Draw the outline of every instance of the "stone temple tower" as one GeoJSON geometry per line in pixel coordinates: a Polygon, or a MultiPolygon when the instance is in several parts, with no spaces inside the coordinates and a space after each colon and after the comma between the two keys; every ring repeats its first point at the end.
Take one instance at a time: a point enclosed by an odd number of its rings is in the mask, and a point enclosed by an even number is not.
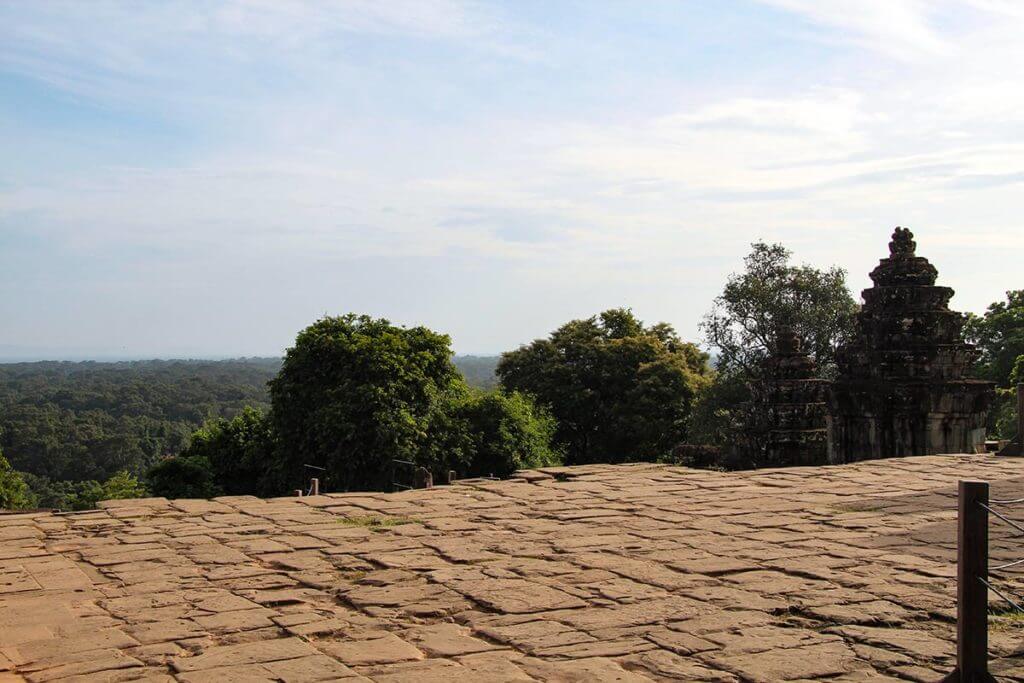
{"type": "Polygon", "coordinates": [[[913,235],[908,229],[897,227],[889,244],[890,254],[869,274],[875,286],[862,291],[863,306],[857,317],[855,339],[837,352],[839,375],[833,385],[829,402],[829,462],[838,463],[877,458],[944,453],[970,453],[984,440],[986,416],[993,396],[993,383],[965,377],[975,357],[975,349],[962,341],[963,315],[949,309],[948,304],[954,292],[949,287],[935,286],[937,271],[926,258],[916,256],[913,235]]]}
{"type": "Polygon", "coordinates": [[[764,452],[761,458],[761,465],[771,467],[793,465],[821,465],[827,462],[826,398],[829,381],[817,377],[815,364],[808,353],[803,351],[800,337],[791,328],[781,328],[777,336],[776,351],[767,363],[766,377],[756,388],[755,394],[765,406],[769,421],[764,452]]]}

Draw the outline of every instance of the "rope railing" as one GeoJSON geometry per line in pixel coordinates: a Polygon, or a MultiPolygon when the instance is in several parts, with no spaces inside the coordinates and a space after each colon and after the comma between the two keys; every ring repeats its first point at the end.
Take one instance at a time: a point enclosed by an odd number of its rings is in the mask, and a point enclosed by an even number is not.
{"type": "MultiPolygon", "coordinates": [[[[1014,561],[1001,565],[994,567],[989,568],[989,571],[996,571],[1005,570],[1017,566],[1024,566],[1024,559],[1014,561]]],[[[1024,567],[1021,568],[1024,570],[1024,567]]]]}
{"type": "Polygon", "coordinates": [[[1009,604],[1012,607],[1018,611],[1024,613],[1024,608],[986,580],[979,577],[980,582],[1009,604]]]}
{"type": "Polygon", "coordinates": [[[1013,569],[1018,566],[1024,570],[1024,558],[989,567],[989,516],[1023,535],[1024,525],[999,511],[993,509],[992,505],[1011,507],[1018,504],[1024,504],[1024,499],[989,499],[989,484],[981,481],[960,481],[958,489],[957,608],[957,668],[943,681],[954,682],[995,681],[988,671],[988,638],[989,592],[1001,599],[1015,612],[1024,613],[1023,599],[1003,583],[1008,579],[1000,575],[1017,573],[1013,569]],[[1003,579],[997,586],[994,579],[1003,579]]]}
{"type": "MultiPolygon", "coordinates": [[[[984,578],[979,577],[980,581],[991,591],[1008,604],[1016,612],[1024,613],[1023,598],[1004,586],[1000,589],[984,578]],[[1013,594],[1013,598],[1008,597],[1013,594]]],[[[1024,526],[989,506],[979,501],[981,508],[1015,530],[1024,535],[1024,526]]],[[[988,568],[989,574],[1018,573],[1007,571],[1015,567],[1020,567],[1024,572],[1024,558],[988,568]]],[[[1024,499],[1014,499],[1012,500],[990,500],[989,503],[1011,507],[1018,504],[1024,504],[1024,499]]]]}
{"type": "Polygon", "coordinates": [[[989,506],[982,503],[978,503],[981,507],[1008,525],[1024,534],[1024,526],[1022,526],[1015,521],[1003,515],[989,506]]]}
{"type": "MultiPolygon", "coordinates": [[[[310,480],[310,484],[305,494],[306,496],[319,495],[320,491],[320,485],[324,479],[324,475],[318,475],[318,477],[312,478],[310,480]]],[[[308,464],[304,464],[303,467],[308,470],[312,470],[316,472],[327,472],[327,468],[308,464]]]]}
{"type": "Polygon", "coordinates": [[[427,488],[433,488],[433,477],[431,472],[426,468],[421,466],[414,462],[400,459],[391,459],[391,477],[393,490],[407,490],[427,488]],[[404,483],[398,480],[398,466],[403,467],[408,476],[407,479],[408,483],[404,483]]]}
{"type": "Polygon", "coordinates": [[[396,490],[410,490],[414,488],[413,481],[416,465],[414,462],[400,459],[391,459],[391,485],[396,490]],[[405,468],[408,473],[408,477],[409,485],[398,481],[398,477],[399,465],[405,468]]]}

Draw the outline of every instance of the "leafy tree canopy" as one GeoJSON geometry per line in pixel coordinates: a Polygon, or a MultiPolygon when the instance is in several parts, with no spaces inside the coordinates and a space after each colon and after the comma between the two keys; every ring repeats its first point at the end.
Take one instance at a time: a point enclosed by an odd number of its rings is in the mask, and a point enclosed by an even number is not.
{"type": "Polygon", "coordinates": [[[0,509],[7,510],[21,509],[32,506],[28,488],[22,476],[14,470],[0,450],[0,509]]]}
{"type": "Polygon", "coordinates": [[[190,444],[179,455],[162,461],[149,470],[147,475],[153,494],[171,498],[206,497],[221,495],[272,494],[276,492],[267,480],[267,474],[275,456],[275,435],[273,426],[265,413],[247,406],[233,419],[220,418],[209,421],[193,434],[190,444]]]}
{"type": "Polygon", "coordinates": [[[965,330],[968,340],[977,345],[980,354],[976,369],[978,376],[995,382],[1001,387],[1009,387],[1014,380],[1010,378],[1020,357],[1024,356],[1024,290],[1014,290],[1006,292],[1006,300],[992,303],[982,316],[970,316],[965,330]]]}
{"type": "Polygon", "coordinates": [[[343,316],[323,318],[299,333],[294,346],[288,350],[281,371],[270,385],[273,423],[282,447],[275,461],[275,480],[280,488],[292,488],[305,479],[304,464],[326,468],[325,483],[334,491],[388,488],[393,459],[415,461],[423,453],[432,415],[455,394],[467,391],[464,383],[452,362],[449,338],[423,327],[407,328],[394,326],[386,320],[351,314],[343,316]]]}
{"type": "Polygon", "coordinates": [[[685,438],[691,407],[697,393],[709,382],[711,372],[705,354],[692,344],[681,341],[669,324],[661,323],[647,327],[628,309],[611,309],[591,318],[567,322],[549,336],[503,355],[497,370],[503,388],[530,394],[550,410],[559,423],[555,435],[570,464],[656,459],[685,438]]]}
{"type": "Polygon", "coordinates": [[[105,500],[145,497],[148,493],[144,485],[132,474],[123,471],[115,474],[103,482],[88,480],[75,482],[63,480],[53,481],[43,476],[27,473],[23,475],[29,487],[29,493],[32,499],[31,506],[64,510],[82,510],[95,508],[98,502],[105,500]]]}
{"type": "Polygon", "coordinates": [[[556,429],[556,422],[549,412],[522,393],[500,391],[482,392],[476,391],[456,396],[433,417],[428,435],[426,461],[433,464],[432,470],[454,470],[460,478],[480,476],[508,476],[517,470],[561,464],[561,453],[551,445],[556,429]]]}
{"type": "Polygon", "coordinates": [[[162,457],[178,452],[187,445],[190,436],[206,419],[235,416],[244,406],[269,407],[266,383],[280,368],[280,359],[247,359],[230,361],[147,361],[106,363],[84,362],[49,362],[0,365],[0,443],[14,468],[49,480],[104,481],[123,469],[139,475],[162,457]]]}
{"type": "Polygon", "coordinates": [[[781,326],[791,327],[801,338],[824,375],[832,374],[835,349],[851,336],[857,306],[846,285],[846,272],[838,267],[822,270],[806,265],[797,266],[790,263],[791,252],[781,245],[756,242],[744,262],[744,271],[731,275],[701,325],[707,343],[718,353],[716,368],[726,374],[737,372],[748,378],[759,376],[764,361],[775,349],[776,334],[781,326]]]}
{"type": "Polygon", "coordinates": [[[833,376],[835,369],[835,349],[852,337],[857,306],[846,287],[844,270],[835,267],[824,271],[807,265],[795,266],[790,262],[791,252],[781,245],[756,242],[745,259],[743,271],[729,276],[723,289],[701,324],[706,343],[718,352],[714,385],[699,397],[691,424],[692,442],[727,447],[732,463],[720,463],[731,467],[752,466],[764,441],[763,431],[768,423],[768,416],[761,407],[751,402],[750,383],[761,378],[767,360],[774,352],[778,332],[781,327],[790,327],[800,336],[823,377],[833,376]]]}
{"type": "Polygon", "coordinates": [[[1015,385],[1024,381],[1024,290],[1007,291],[1005,301],[994,301],[981,316],[969,314],[965,332],[966,339],[978,346],[979,356],[974,369],[975,376],[997,383],[996,400],[990,411],[988,419],[988,429],[991,436],[999,438],[1013,438],[1017,432],[1016,399],[1015,385]]]}

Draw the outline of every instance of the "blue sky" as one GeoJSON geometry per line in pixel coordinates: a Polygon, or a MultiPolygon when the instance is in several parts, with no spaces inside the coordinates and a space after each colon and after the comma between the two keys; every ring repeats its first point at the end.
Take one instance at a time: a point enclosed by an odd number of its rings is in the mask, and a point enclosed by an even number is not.
{"type": "Polygon", "coordinates": [[[671,322],[686,338],[699,339],[698,321],[754,240],[782,241],[800,262],[847,267],[854,291],[864,288],[895,224],[910,226],[961,310],[979,310],[1021,282],[1024,241],[1024,5],[1013,0],[866,0],[462,2],[455,0],[56,2],[0,3],[0,357],[138,357],[266,355],[281,353],[299,329],[322,315],[355,311],[446,331],[460,353],[497,353],[545,334],[566,320],[629,305],[645,320],[671,322]]]}

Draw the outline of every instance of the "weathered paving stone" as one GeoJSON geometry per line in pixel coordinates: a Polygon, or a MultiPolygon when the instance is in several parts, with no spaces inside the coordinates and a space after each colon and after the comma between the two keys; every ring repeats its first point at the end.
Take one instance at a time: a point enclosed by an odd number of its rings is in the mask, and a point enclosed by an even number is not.
{"type": "Polygon", "coordinates": [[[540,680],[562,683],[587,683],[594,681],[621,683],[649,683],[653,678],[634,671],[628,671],[612,659],[597,657],[589,659],[581,659],[564,662],[530,658],[521,659],[515,664],[529,675],[540,680]]]}
{"type": "Polygon", "coordinates": [[[385,683],[448,683],[454,679],[464,678],[467,674],[465,668],[455,661],[442,659],[432,659],[424,661],[405,662],[373,667],[362,667],[359,672],[376,682],[385,683]]]}
{"type": "Polygon", "coordinates": [[[514,682],[535,680],[514,664],[519,656],[511,656],[507,653],[490,652],[457,657],[457,661],[463,666],[467,680],[514,682]]]}
{"type": "Polygon", "coordinates": [[[523,579],[485,579],[476,581],[462,581],[452,584],[452,589],[474,601],[496,611],[506,613],[531,613],[541,611],[586,607],[587,603],[566,592],[523,579]]]}
{"type": "Polygon", "coordinates": [[[918,661],[941,660],[951,658],[954,654],[954,641],[943,639],[925,631],[905,628],[885,628],[858,626],[843,626],[830,630],[849,640],[899,652],[913,657],[918,661]]]}
{"type": "Polygon", "coordinates": [[[431,656],[438,657],[453,657],[495,650],[501,647],[472,636],[469,630],[452,623],[440,623],[413,629],[404,633],[404,637],[418,648],[431,656]]]}
{"type": "Polygon", "coordinates": [[[645,672],[658,679],[682,680],[698,683],[738,683],[739,679],[731,673],[716,670],[690,657],[686,657],[664,650],[654,650],[629,657],[621,660],[622,664],[631,670],[645,672]]]}
{"type": "Polygon", "coordinates": [[[691,634],[666,628],[659,628],[645,634],[646,638],[660,648],[679,655],[691,655],[695,653],[718,649],[721,645],[691,634]]]}
{"type": "Polygon", "coordinates": [[[275,614],[272,610],[261,608],[255,609],[224,612],[201,616],[195,616],[191,618],[198,627],[210,633],[218,634],[252,630],[274,626],[274,622],[269,618],[275,614]]]}
{"type": "Polygon", "coordinates": [[[236,665],[270,662],[297,658],[318,654],[310,645],[296,638],[285,638],[274,640],[212,647],[194,656],[180,656],[173,659],[172,664],[176,671],[184,672],[236,665]]]}
{"type": "Polygon", "coordinates": [[[56,680],[67,680],[75,677],[97,679],[113,679],[111,672],[117,672],[144,666],[142,662],[117,651],[111,651],[85,660],[62,664],[26,673],[25,678],[32,683],[56,680]]]}
{"type": "Polygon", "coordinates": [[[343,663],[350,666],[363,666],[387,664],[406,661],[424,659],[424,654],[413,646],[395,635],[390,633],[377,637],[361,640],[331,641],[317,641],[317,647],[326,653],[336,658],[343,663]]]}
{"type": "Polygon", "coordinates": [[[892,626],[904,623],[912,615],[908,610],[894,603],[883,600],[825,605],[804,608],[805,614],[822,621],[843,624],[880,625],[892,626]]]}
{"type": "MultiPolygon", "coordinates": [[[[400,494],[329,494],[306,499],[227,497],[212,501],[126,501],[82,514],[0,515],[0,680],[213,681],[527,681],[812,681],[940,680],[952,667],[954,651],[956,480],[986,478],[1004,498],[1024,496],[1024,461],[983,456],[931,456],[831,467],[723,473],[647,464],[545,469],[502,482],[480,480],[400,494]],[[403,517],[408,523],[370,528],[342,520],[403,517]]],[[[990,636],[991,667],[1002,680],[1023,680],[1024,639],[1001,623],[990,636]]],[[[1018,547],[994,539],[992,561],[1016,560],[1018,547]]]]}
{"type": "Polygon", "coordinates": [[[145,622],[137,626],[126,627],[126,632],[141,643],[146,644],[162,643],[190,638],[203,634],[204,630],[200,625],[194,621],[183,619],[174,619],[165,621],[145,622]]]}
{"type": "Polygon", "coordinates": [[[769,683],[773,681],[828,678],[849,672],[857,664],[854,652],[841,640],[798,647],[781,647],[756,652],[731,655],[724,652],[700,655],[701,660],[738,674],[745,680],[769,683]]]}
{"type": "Polygon", "coordinates": [[[310,656],[259,664],[246,664],[221,667],[179,674],[177,680],[187,683],[213,683],[257,681],[287,681],[291,683],[303,683],[321,681],[348,680],[356,681],[361,679],[359,674],[329,657],[321,655],[310,656]]]}

